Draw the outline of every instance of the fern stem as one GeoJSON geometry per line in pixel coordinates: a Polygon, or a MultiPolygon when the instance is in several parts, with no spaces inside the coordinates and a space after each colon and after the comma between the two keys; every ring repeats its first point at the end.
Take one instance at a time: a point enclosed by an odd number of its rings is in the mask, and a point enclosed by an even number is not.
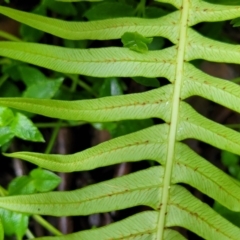
{"type": "Polygon", "coordinates": [[[189,0],[183,0],[181,19],[180,35],[179,39],[177,61],[176,65],[175,82],[172,84],[175,84],[174,89],[172,105],[172,109],[170,126],[168,140],[168,144],[167,159],[166,163],[164,176],[163,183],[162,197],[160,205],[160,212],[158,220],[157,231],[157,240],[162,240],[165,226],[165,223],[169,198],[169,193],[171,185],[171,177],[174,158],[175,146],[176,140],[177,128],[179,116],[179,108],[181,88],[183,78],[184,56],[186,41],[187,30],[188,26],[187,25],[189,6],[189,0]]]}
{"type": "Polygon", "coordinates": [[[48,222],[45,219],[38,215],[34,215],[32,216],[35,221],[36,221],[49,231],[49,232],[54,234],[55,236],[59,236],[63,235],[63,234],[48,222]]]}

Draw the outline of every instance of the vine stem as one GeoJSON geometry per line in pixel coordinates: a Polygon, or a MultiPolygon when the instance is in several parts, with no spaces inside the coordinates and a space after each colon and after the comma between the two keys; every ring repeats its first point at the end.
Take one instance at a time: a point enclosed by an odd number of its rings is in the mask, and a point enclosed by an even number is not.
{"type": "Polygon", "coordinates": [[[171,179],[172,171],[174,160],[175,147],[177,131],[177,127],[178,123],[180,106],[180,99],[181,87],[183,78],[184,66],[184,59],[185,49],[187,38],[187,32],[188,26],[187,26],[189,6],[190,5],[189,0],[183,0],[183,4],[181,10],[182,11],[181,18],[181,24],[180,28],[178,48],[175,77],[173,98],[172,103],[172,108],[170,126],[168,140],[168,147],[166,163],[164,176],[163,181],[162,196],[160,206],[160,211],[158,219],[157,228],[157,240],[162,240],[163,238],[164,231],[168,205],[170,188],[171,186],[171,179]]]}

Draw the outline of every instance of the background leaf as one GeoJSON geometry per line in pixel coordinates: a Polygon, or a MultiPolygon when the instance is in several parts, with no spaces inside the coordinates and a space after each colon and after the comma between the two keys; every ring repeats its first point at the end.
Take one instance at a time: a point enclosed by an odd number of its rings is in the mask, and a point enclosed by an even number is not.
{"type": "Polygon", "coordinates": [[[16,115],[12,123],[11,124],[11,130],[16,136],[25,140],[38,141],[43,142],[44,140],[42,135],[38,129],[35,126],[31,120],[24,115],[20,113],[16,113],[16,115]]]}
{"type": "Polygon", "coordinates": [[[50,191],[57,187],[60,184],[61,180],[62,179],[55,174],[49,171],[38,168],[33,170],[32,170],[30,174],[34,182],[34,185],[37,191],[40,192],[45,192],[50,191]]]}
{"type": "Polygon", "coordinates": [[[117,2],[103,2],[94,6],[85,12],[84,15],[88,20],[99,20],[113,18],[125,17],[129,17],[134,15],[134,8],[129,5],[123,3],[117,2]]]}
{"type": "Polygon", "coordinates": [[[16,235],[18,239],[22,239],[22,238],[26,231],[27,230],[28,222],[29,217],[27,215],[14,212],[0,208],[0,217],[2,221],[2,225],[4,229],[4,233],[8,236],[16,235]]]}

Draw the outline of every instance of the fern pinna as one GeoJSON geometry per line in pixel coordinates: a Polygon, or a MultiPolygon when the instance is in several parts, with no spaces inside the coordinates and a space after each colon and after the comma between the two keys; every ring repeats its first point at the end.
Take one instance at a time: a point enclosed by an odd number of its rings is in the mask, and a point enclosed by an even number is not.
{"type": "Polygon", "coordinates": [[[167,78],[171,84],[143,93],[109,97],[90,100],[72,101],[47,100],[16,98],[0,98],[0,105],[18,109],[54,118],[70,120],[80,120],[90,122],[102,122],[132,119],[160,118],[166,122],[140,131],[105,142],[79,153],[64,156],[29,152],[16,152],[5,156],[20,158],[52,171],[67,172],[86,170],[128,161],[153,160],[161,164],[132,174],[69,192],[56,192],[6,197],[0,197],[0,207],[6,209],[25,213],[58,216],[86,215],[122,209],[141,205],[150,206],[152,210],[142,212],[116,223],[100,228],[57,237],[45,237],[37,239],[93,240],[122,239],[172,239],[186,239],[182,235],[170,227],[178,226],[188,229],[206,239],[240,239],[240,229],[230,223],[205,204],[191,194],[178,182],[188,184],[234,211],[240,211],[240,189],[239,184],[193,151],[181,141],[188,138],[194,138],[221,149],[240,155],[240,134],[219,124],[209,120],[199,114],[184,100],[191,96],[197,95],[215,102],[240,113],[240,88],[237,84],[209,76],[189,62],[196,59],[240,64],[240,46],[219,42],[202,36],[191,27],[201,22],[211,22],[233,19],[240,16],[240,6],[227,6],[212,4],[199,0],[159,0],[173,5],[177,10],[161,18],[156,19],[122,18],[88,22],[69,22],[36,15],[0,6],[0,13],[30,26],[60,37],[74,40],[85,39],[95,39],[99,40],[118,39],[126,32],[137,32],[146,37],[160,36],[169,39],[174,45],[162,50],[139,53],[126,48],[115,47],[92,49],[73,49],[33,43],[0,42],[0,55],[33,64],[60,72],[101,77],[127,77],[138,76],[167,78]]]}

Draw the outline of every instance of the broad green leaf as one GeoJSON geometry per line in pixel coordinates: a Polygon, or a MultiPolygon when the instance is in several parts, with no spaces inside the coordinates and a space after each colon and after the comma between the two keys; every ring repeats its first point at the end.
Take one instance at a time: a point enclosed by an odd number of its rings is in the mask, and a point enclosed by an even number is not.
{"type": "Polygon", "coordinates": [[[57,187],[60,184],[61,180],[62,179],[55,174],[49,171],[38,168],[31,171],[30,175],[33,181],[34,186],[38,192],[45,192],[50,191],[57,187]]]}
{"type": "Polygon", "coordinates": [[[99,20],[112,18],[127,17],[134,16],[134,11],[136,10],[132,7],[130,5],[118,2],[103,2],[93,6],[83,14],[85,15],[83,16],[87,17],[88,20],[99,20]]]}
{"type": "Polygon", "coordinates": [[[152,38],[146,38],[138,33],[136,32],[125,32],[121,38],[121,40],[124,46],[125,47],[137,52],[144,53],[146,53],[148,50],[148,43],[149,45],[152,41],[152,38]]]}
{"type": "Polygon", "coordinates": [[[35,187],[31,177],[27,176],[21,176],[13,179],[8,186],[8,189],[9,195],[19,195],[35,193],[35,187]]]}
{"type": "Polygon", "coordinates": [[[21,79],[25,84],[25,85],[29,87],[35,84],[43,82],[46,78],[44,74],[39,70],[36,68],[28,66],[23,65],[22,67],[21,64],[18,68],[19,74],[20,72],[21,79]]]}
{"type": "Polygon", "coordinates": [[[35,84],[33,84],[26,89],[23,94],[23,97],[28,98],[46,98],[44,99],[52,98],[56,93],[61,85],[63,81],[63,78],[58,78],[60,79],[48,79],[50,80],[43,79],[42,82],[38,82],[35,84]]]}
{"type": "Polygon", "coordinates": [[[10,141],[14,136],[13,132],[11,131],[10,127],[6,126],[8,127],[0,127],[0,146],[2,146],[10,141]]]}
{"type": "Polygon", "coordinates": [[[3,127],[8,126],[14,118],[14,114],[13,114],[12,110],[9,109],[5,107],[0,107],[0,126],[3,127]]]}
{"type": "Polygon", "coordinates": [[[27,215],[15,212],[10,211],[0,208],[0,217],[2,221],[2,227],[3,225],[5,235],[9,236],[16,235],[18,239],[22,239],[22,238],[26,231],[27,230],[28,222],[29,217],[27,215]]]}
{"type": "Polygon", "coordinates": [[[16,115],[14,119],[11,124],[11,130],[14,135],[25,140],[38,141],[43,142],[44,140],[42,135],[39,131],[34,125],[32,121],[24,115],[20,113],[16,113],[16,115]]]}
{"type": "Polygon", "coordinates": [[[73,4],[72,3],[62,2],[58,2],[54,0],[43,0],[42,3],[43,6],[47,8],[56,13],[60,14],[64,16],[75,16],[77,15],[77,11],[73,4]]]}
{"type": "Polygon", "coordinates": [[[101,40],[112,39],[120,39],[122,35],[126,32],[137,32],[145,37],[160,36],[168,38],[171,41],[175,43],[177,42],[179,26],[175,23],[178,23],[181,15],[177,12],[169,14],[160,19],[152,19],[130,18],[124,18],[104,20],[99,21],[81,22],[70,22],[46,17],[25,12],[20,11],[5,7],[0,6],[0,14],[3,14],[17,21],[19,21],[30,26],[43,31],[60,37],[66,39],[78,40],[89,39],[97,39],[101,40]]]}

